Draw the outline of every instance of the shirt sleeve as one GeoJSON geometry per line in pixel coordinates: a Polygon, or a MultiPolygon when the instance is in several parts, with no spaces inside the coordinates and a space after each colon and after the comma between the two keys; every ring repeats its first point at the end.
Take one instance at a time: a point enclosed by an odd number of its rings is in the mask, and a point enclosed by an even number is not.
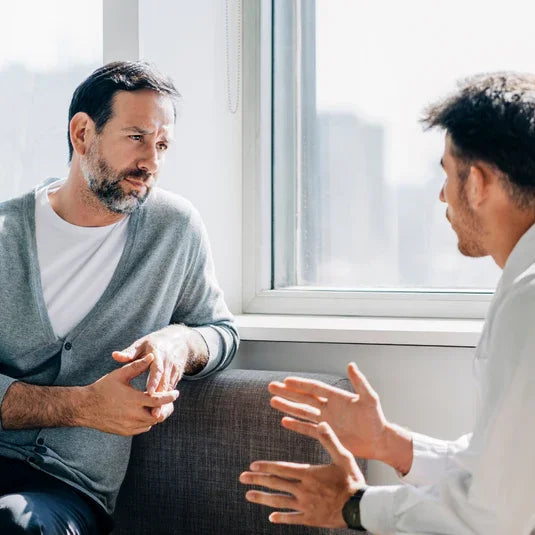
{"type": "Polygon", "coordinates": [[[454,467],[453,457],[459,452],[467,448],[471,438],[471,434],[464,435],[455,441],[451,441],[441,440],[417,433],[412,433],[413,445],[413,460],[410,471],[403,477],[398,471],[398,475],[403,483],[418,486],[424,486],[431,485],[437,482],[450,470],[454,467]]]}
{"type": "MultiPolygon", "coordinates": [[[[16,382],[16,379],[10,377],[0,373],[0,408],[2,404],[7,391],[13,382],[16,382]]],[[[2,422],[0,416],[0,432],[4,430],[2,422]]]]}
{"type": "Polygon", "coordinates": [[[535,524],[535,457],[532,452],[535,435],[532,424],[535,407],[535,395],[527,377],[534,377],[534,364],[525,360],[519,368],[509,391],[497,413],[476,468],[473,473],[458,467],[449,471],[434,485],[421,487],[405,486],[380,486],[367,488],[361,502],[361,517],[363,526],[370,532],[381,535],[402,533],[444,535],[497,535],[510,534],[529,535],[535,524]]]}
{"type": "MultiPolygon", "coordinates": [[[[533,296],[525,296],[513,299],[496,314],[488,342],[488,370],[485,381],[482,408],[467,449],[459,454],[458,462],[439,445],[425,440],[423,459],[433,457],[438,448],[438,458],[451,460],[441,465],[439,479],[431,485],[415,487],[410,485],[368,487],[361,501],[361,516],[364,527],[370,532],[381,535],[402,533],[444,535],[501,535],[508,534],[529,535],[535,525],[535,456],[533,452],[535,433],[533,418],[535,411],[535,331],[532,327],[533,296]]],[[[435,470],[433,462],[426,464],[422,464],[435,470]]],[[[416,463],[415,471],[422,467],[416,463]]]]}
{"type": "Polygon", "coordinates": [[[190,221],[190,226],[193,247],[192,260],[178,301],[171,319],[171,323],[182,323],[197,330],[204,340],[208,348],[208,362],[204,369],[195,375],[183,376],[184,380],[193,380],[203,378],[228,366],[235,355],[239,342],[239,337],[235,327],[233,317],[226,305],[222,291],[217,282],[207,232],[197,211],[193,209],[190,221]]]}

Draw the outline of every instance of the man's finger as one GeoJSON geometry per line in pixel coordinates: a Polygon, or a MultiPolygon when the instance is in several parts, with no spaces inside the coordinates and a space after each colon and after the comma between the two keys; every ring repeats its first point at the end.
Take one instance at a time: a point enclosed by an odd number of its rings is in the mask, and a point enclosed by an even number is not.
{"type": "Polygon", "coordinates": [[[283,427],[287,429],[309,437],[316,439],[318,439],[317,423],[306,422],[289,417],[284,417],[281,421],[283,427]]]}
{"type": "Polygon", "coordinates": [[[284,398],[285,399],[299,403],[306,404],[320,409],[324,404],[327,398],[319,398],[313,395],[299,392],[288,387],[283,383],[274,381],[268,385],[268,390],[272,395],[284,398]]]}
{"type": "MultiPolygon", "coordinates": [[[[160,407],[153,407],[151,410],[151,415],[158,420],[158,424],[164,421],[169,415],[165,409],[169,404],[165,404],[167,405],[163,405],[160,407]]],[[[173,407],[172,403],[170,407],[173,407]]]]}
{"type": "Polygon", "coordinates": [[[120,351],[113,351],[112,354],[112,358],[117,361],[124,363],[133,361],[131,356],[120,351]]]}
{"type": "Polygon", "coordinates": [[[356,363],[352,362],[348,365],[348,376],[353,387],[356,393],[362,396],[374,394],[375,392],[365,376],[357,367],[356,363]]]}
{"type": "Polygon", "coordinates": [[[149,353],[149,354],[140,359],[134,361],[130,363],[125,365],[117,371],[121,376],[124,380],[128,382],[145,372],[149,367],[154,359],[153,353],[149,353]]]}
{"type": "Polygon", "coordinates": [[[150,367],[150,373],[147,382],[147,390],[150,395],[155,393],[164,373],[164,365],[160,359],[155,358],[150,367]]]}
{"type": "Polygon", "coordinates": [[[329,454],[334,463],[340,466],[344,466],[345,467],[352,457],[351,453],[344,447],[332,429],[327,422],[321,422],[318,426],[318,439],[324,448],[329,454]]]}
{"type": "Polygon", "coordinates": [[[294,509],[296,505],[296,499],[292,496],[287,496],[283,494],[263,492],[261,491],[251,490],[246,493],[246,499],[251,502],[272,507],[287,509],[294,509]]]}
{"type": "Polygon", "coordinates": [[[174,407],[173,403],[169,403],[164,405],[160,408],[159,424],[160,423],[161,423],[167,419],[174,411],[174,407]]]}
{"type": "Polygon", "coordinates": [[[269,515],[269,521],[273,523],[279,524],[283,524],[304,525],[304,513],[297,511],[293,512],[274,512],[269,515]]]}
{"type": "Polygon", "coordinates": [[[170,389],[170,377],[172,365],[166,361],[164,361],[164,370],[159,383],[156,389],[157,392],[161,392],[166,391],[170,389]]]}
{"type": "Polygon", "coordinates": [[[243,484],[247,484],[265,487],[269,489],[294,494],[296,489],[296,482],[280,477],[267,474],[252,472],[244,472],[239,476],[239,481],[243,484]]]}
{"type": "Polygon", "coordinates": [[[169,403],[173,403],[178,397],[180,393],[176,390],[169,391],[160,393],[155,393],[151,395],[147,393],[140,393],[140,396],[142,396],[141,403],[144,406],[150,408],[161,407],[169,403]]]}
{"type": "Polygon", "coordinates": [[[273,397],[270,401],[270,405],[274,408],[280,411],[295,417],[316,422],[321,418],[321,411],[314,407],[308,405],[292,402],[280,397],[273,397]]]}
{"type": "Polygon", "coordinates": [[[177,385],[181,378],[181,369],[177,366],[174,370],[173,374],[171,375],[170,384],[170,388],[176,388],[177,385]]]}
{"type": "Polygon", "coordinates": [[[116,351],[112,352],[112,357],[116,360],[120,362],[129,362],[138,358],[143,354],[143,350],[144,340],[138,340],[126,348],[120,351],[116,351]]]}
{"type": "Polygon", "coordinates": [[[304,393],[311,394],[318,397],[328,398],[333,392],[340,392],[340,389],[327,384],[321,381],[290,376],[284,379],[284,384],[294,390],[304,393]]]}
{"type": "Polygon", "coordinates": [[[253,472],[257,472],[275,475],[286,479],[297,480],[302,480],[306,473],[310,468],[310,464],[295,463],[279,461],[254,461],[250,466],[250,470],[253,472]]]}

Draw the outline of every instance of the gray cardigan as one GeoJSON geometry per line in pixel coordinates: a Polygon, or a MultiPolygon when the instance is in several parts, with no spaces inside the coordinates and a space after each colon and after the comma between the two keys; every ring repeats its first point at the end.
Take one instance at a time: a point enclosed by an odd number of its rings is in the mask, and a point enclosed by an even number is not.
{"type": "MultiPolygon", "coordinates": [[[[207,236],[199,215],[189,202],[171,193],[156,188],[146,203],[132,214],[128,226],[128,236],[120,261],[108,286],[94,307],[64,339],[58,339],[53,332],[42,293],[35,237],[35,191],[0,204],[0,403],[12,382],[18,380],[37,385],[64,386],[87,385],[120,366],[111,356],[112,351],[124,348],[140,337],[173,323],[182,323],[197,328],[207,342],[210,354],[209,363],[203,371],[190,379],[197,379],[227,367],[237,348],[238,336],[215,278],[207,236]]],[[[83,427],[72,427],[20,430],[4,430],[0,423],[0,456],[22,460],[63,480],[92,497],[109,512],[113,511],[117,494],[128,464],[131,439],[83,427]]],[[[142,390],[146,379],[145,375],[134,379],[133,385],[142,390]]]]}

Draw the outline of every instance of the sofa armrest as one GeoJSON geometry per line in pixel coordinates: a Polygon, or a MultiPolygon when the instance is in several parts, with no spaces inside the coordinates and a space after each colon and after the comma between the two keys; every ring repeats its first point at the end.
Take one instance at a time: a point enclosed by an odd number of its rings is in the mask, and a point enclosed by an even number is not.
{"type": "MultiPolygon", "coordinates": [[[[239,475],[254,459],[283,460],[318,464],[330,462],[329,457],[317,441],[286,430],[279,425],[282,414],[270,408],[267,384],[273,380],[281,380],[290,374],[283,372],[232,369],[220,373],[201,381],[179,383],[180,396],[175,405],[175,412],[167,421],[134,439],[128,471],[119,496],[115,517],[117,524],[114,534],[138,533],[159,535],[175,533],[196,535],[207,534],[244,535],[259,534],[326,534],[332,530],[292,526],[276,526],[267,521],[270,509],[247,502],[244,497],[246,488],[238,482],[239,475]]],[[[302,373],[298,376],[314,378],[342,388],[350,389],[349,381],[339,376],[302,373]]],[[[366,470],[366,461],[359,460],[360,469],[366,470]]],[[[336,533],[353,533],[337,529],[336,533]]]]}

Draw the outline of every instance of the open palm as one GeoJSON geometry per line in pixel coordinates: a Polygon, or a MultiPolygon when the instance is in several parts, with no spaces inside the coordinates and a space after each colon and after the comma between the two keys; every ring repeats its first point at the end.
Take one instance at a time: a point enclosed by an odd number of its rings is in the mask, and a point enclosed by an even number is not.
{"type": "Polygon", "coordinates": [[[357,456],[370,459],[381,458],[381,444],[387,423],[383,413],[378,395],[369,384],[365,376],[360,372],[355,363],[348,365],[348,376],[356,393],[353,393],[328,385],[320,381],[291,377],[286,378],[283,382],[271,382],[268,389],[274,396],[271,401],[271,406],[289,415],[282,420],[282,424],[286,428],[311,437],[317,436],[317,423],[324,421],[330,425],[344,446],[357,456]]]}

